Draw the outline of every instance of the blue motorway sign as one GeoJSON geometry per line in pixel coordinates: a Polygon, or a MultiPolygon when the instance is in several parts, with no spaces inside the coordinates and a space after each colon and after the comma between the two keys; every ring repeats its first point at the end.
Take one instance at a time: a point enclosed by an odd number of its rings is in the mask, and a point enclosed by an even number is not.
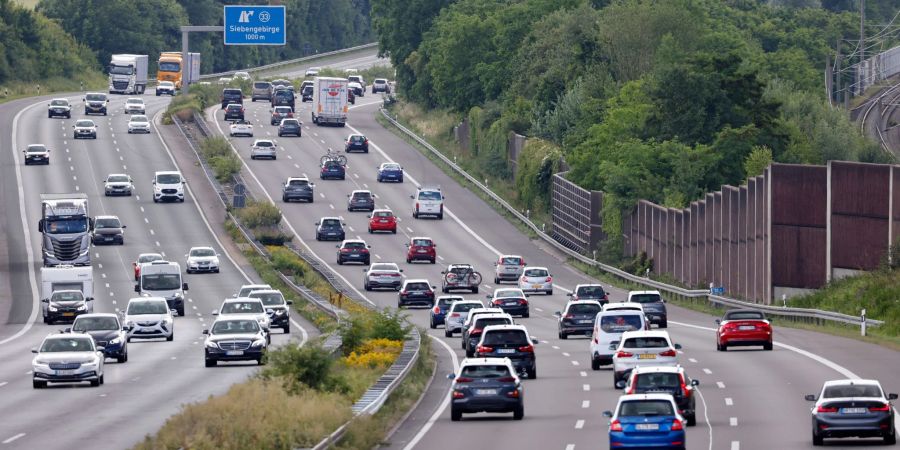
{"type": "Polygon", "coordinates": [[[284,6],[263,6],[225,5],[224,10],[224,45],[286,45],[286,33],[285,28],[286,18],[284,6]]]}

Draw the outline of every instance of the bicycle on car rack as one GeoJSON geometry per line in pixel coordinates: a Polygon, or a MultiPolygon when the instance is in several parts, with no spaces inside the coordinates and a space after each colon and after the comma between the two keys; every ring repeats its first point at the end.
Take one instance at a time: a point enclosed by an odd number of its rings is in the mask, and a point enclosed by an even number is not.
{"type": "Polygon", "coordinates": [[[330,161],[334,161],[343,166],[347,165],[347,160],[346,156],[335,152],[332,148],[328,148],[325,155],[320,158],[320,165],[324,165],[330,161]]]}
{"type": "Polygon", "coordinates": [[[462,264],[456,265],[454,264],[449,267],[447,271],[443,272],[442,292],[447,293],[451,290],[458,289],[470,290],[474,293],[478,293],[478,288],[482,281],[482,277],[480,273],[476,271],[471,266],[462,264]]]}

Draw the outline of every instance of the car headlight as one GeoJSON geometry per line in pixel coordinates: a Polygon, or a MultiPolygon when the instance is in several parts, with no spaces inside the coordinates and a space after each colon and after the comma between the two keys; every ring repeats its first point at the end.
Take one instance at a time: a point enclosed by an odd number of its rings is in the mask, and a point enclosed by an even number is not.
{"type": "Polygon", "coordinates": [[[117,345],[121,343],[122,341],[123,340],[119,337],[116,337],[108,342],[108,345],[117,345]]]}
{"type": "Polygon", "coordinates": [[[48,310],[52,312],[55,312],[59,310],[55,307],[56,306],[51,305],[49,307],[48,305],[48,310]]]}
{"type": "Polygon", "coordinates": [[[82,304],[83,305],[79,305],[76,309],[79,311],[83,311],[86,310],[86,305],[82,304]]]}
{"type": "Polygon", "coordinates": [[[49,361],[41,359],[38,357],[33,360],[33,365],[40,365],[44,366],[49,365],[49,361]]]}
{"type": "Polygon", "coordinates": [[[170,324],[172,321],[171,317],[166,316],[166,317],[163,318],[163,323],[168,324],[170,324]]]}
{"type": "Polygon", "coordinates": [[[257,339],[259,340],[255,340],[252,344],[252,347],[257,348],[262,347],[266,345],[266,340],[264,339],[257,339]]]}
{"type": "Polygon", "coordinates": [[[177,294],[176,292],[174,297],[177,299],[181,299],[183,298],[183,294],[179,292],[177,294]]]}
{"type": "Polygon", "coordinates": [[[209,340],[208,339],[205,345],[209,348],[213,348],[217,349],[219,348],[216,342],[209,340]]]}
{"type": "Polygon", "coordinates": [[[280,316],[285,314],[286,312],[286,310],[279,309],[274,311],[275,315],[280,316]]]}

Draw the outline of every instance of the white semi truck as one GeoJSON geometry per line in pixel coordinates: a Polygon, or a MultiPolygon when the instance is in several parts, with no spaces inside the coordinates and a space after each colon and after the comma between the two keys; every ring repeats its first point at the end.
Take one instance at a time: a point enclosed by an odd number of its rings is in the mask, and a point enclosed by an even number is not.
{"type": "Polygon", "coordinates": [[[324,124],[335,124],[343,127],[346,123],[349,109],[348,102],[348,80],[343,78],[323,77],[315,77],[313,88],[312,122],[320,126],[324,124]]]}
{"type": "Polygon", "coordinates": [[[114,54],[108,67],[109,79],[109,93],[139,95],[144,93],[148,79],[148,55],[120,54],[114,54]]]}

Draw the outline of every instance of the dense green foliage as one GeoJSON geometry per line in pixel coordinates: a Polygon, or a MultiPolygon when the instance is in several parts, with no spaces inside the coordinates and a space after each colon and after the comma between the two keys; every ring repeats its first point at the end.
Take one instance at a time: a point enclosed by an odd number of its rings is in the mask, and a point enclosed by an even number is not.
{"type": "Polygon", "coordinates": [[[57,77],[70,79],[76,82],[96,76],[97,65],[90,50],[84,46],[80,45],[59,26],[44,16],[8,0],[0,0],[0,84],[17,81],[42,83],[42,81],[57,77]]]}
{"type": "MultiPolygon", "coordinates": [[[[219,0],[40,0],[37,10],[58,21],[66,31],[96,51],[96,63],[105,67],[111,54],[124,53],[148,54],[154,62],[161,51],[181,51],[180,25],[222,25],[223,5],[230,2],[219,0]]],[[[273,62],[362,44],[371,41],[369,18],[369,0],[283,0],[287,13],[287,46],[223,46],[221,33],[192,33],[191,38],[191,51],[201,53],[201,72],[210,73],[262,65],[273,62]]],[[[151,70],[155,70],[155,62],[151,64],[151,70]]]]}

